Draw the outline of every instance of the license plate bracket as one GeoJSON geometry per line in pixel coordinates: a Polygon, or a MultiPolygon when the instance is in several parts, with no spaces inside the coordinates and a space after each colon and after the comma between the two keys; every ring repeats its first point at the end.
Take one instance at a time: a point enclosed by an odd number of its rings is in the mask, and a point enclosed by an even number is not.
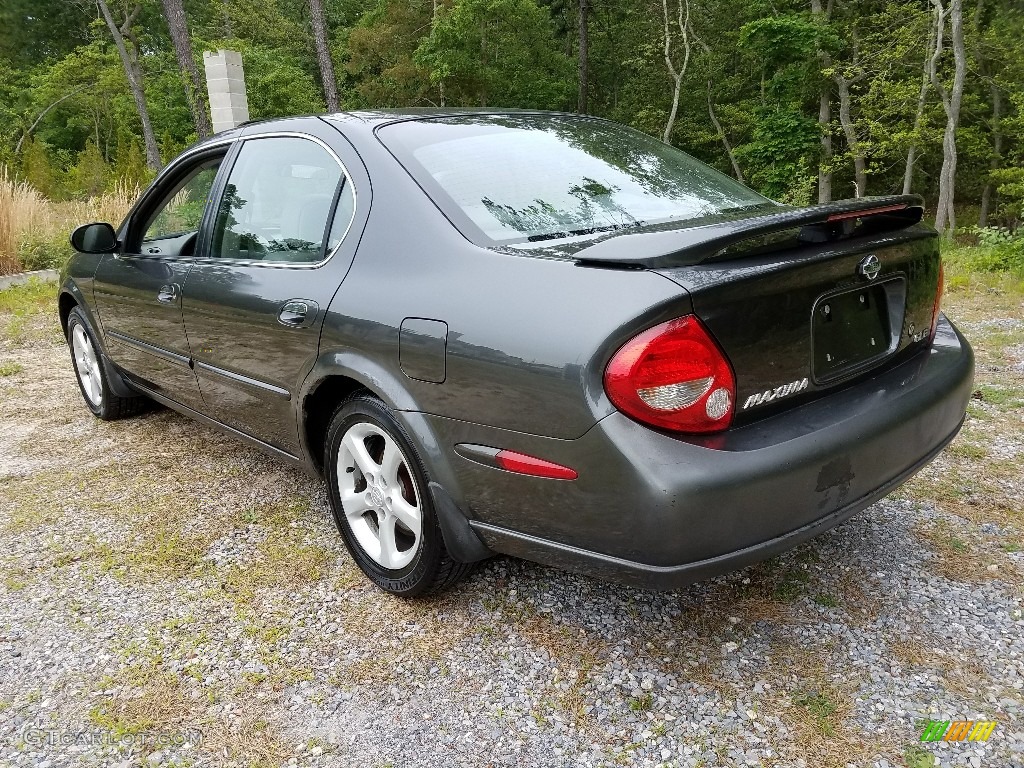
{"type": "Polygon", "coordinates": [[[875,364],[893,352],[898,345],[905,303],[906,287],[902,277],[826,295],[818,299],[813,309],[812,321],[813,377],[816,383],[825,383],[850,376],[875,364]]]}

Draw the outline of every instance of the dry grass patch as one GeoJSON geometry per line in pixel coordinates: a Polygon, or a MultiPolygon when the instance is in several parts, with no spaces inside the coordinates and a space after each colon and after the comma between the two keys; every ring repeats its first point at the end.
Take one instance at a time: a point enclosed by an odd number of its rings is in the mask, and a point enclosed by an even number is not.
{"type": "Polygon", "coordinates": [[[92,723],[111,732],[118,738],[144,733],[157,733],[169,735],[182,734],[192,720],[192,709],[181,682],[175,674],[163,671],[156,665],[142,664],[123,669],[116,678],[107,678],[100,684],[104,689],[116,688],[118,693],[107,698],[89,712],[89,718],[92,723]]]}
{"type": "Polygon", "coordinates": [[[877,740],[868,741],[860,729],[848,727],[854,704],[852,690],[855,686],[843,680],[844,676],[836,674],[835,670],[844,668],[845,660],[838,648],[828,647],[814,650],[787,644],[776,658],[799,681],[787,700],[781,700],[777,714],[793,732],[793,739],[779,748],[790,759],[802,758],[808,765],[817,768],[844,768],[849,764],[869,764],[876,755],[894,751],[895,745],[877,740]]]}
{"type": "Polygon", "coordinates": [[[340,686],[375,684],[380,685],[414,672],[420,675],[434,664],[444,671],[448,668],[444,660],[446,653],[479,630],[469,615],[469,606],[458,590],[415,601],[404,601],[383,598],[380,591],[368,584],[361,589],[350,590],[346,595],[338,616],[342,619],[346,647],[368,649],[368,655],[349,662],[339,668],[333,681],[340,686]]]}
{"type": "Polygon", "coordinates": [[[1013,563],[999,553],[986,550],[980,540],[967,540],[943,519],[936,522],[916,525],[914,533],[920,538],[935,552],[936,557],[931,560],[929,567],[938,575],[949,580],[961,582],[967,581],[978,582],[995,579],[1008,579],[1021,580],[1023,576],[1013,563]],[[990,568],[996,565],[996,571],[990,568]]]}

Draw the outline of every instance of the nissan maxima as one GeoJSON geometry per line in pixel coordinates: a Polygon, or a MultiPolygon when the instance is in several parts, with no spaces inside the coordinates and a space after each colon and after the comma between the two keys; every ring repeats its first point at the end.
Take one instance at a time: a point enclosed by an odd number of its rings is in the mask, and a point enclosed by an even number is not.
{"type": "Polygon", "coordinates": [[[452,585],[479,561],[499,553],[650,588],[675,588],[770,557],[834,526],[896,489],[943,449],[962,425],[974,375],[971,346],[939,310],[943,284],[938,238],[916,196],[873,197],[802,208],[775,203],[677,149],[614,122],[576,115],[519,111],[406,110],[292,118],[244,125],[193,146],[165,167],[120,225],[89,223],[71,235],[75,254],[62,275],[58,311],[85,404],[101,420],[130,416],[154,400],[324,478],[337,527],[354,561],[380,589],[409,597],[452,585]]]}

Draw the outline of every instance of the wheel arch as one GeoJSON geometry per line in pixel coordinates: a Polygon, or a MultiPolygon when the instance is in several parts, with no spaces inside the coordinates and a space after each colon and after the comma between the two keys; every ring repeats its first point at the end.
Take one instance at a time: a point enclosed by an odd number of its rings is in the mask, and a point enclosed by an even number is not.
{"type": "Polygon", "coordinates": [[[398,379],[377,362],[352,350],[323,352],[313,366],[300,391],[298,400],[299,412],[300,440],[309,462],[322,474],[322,450],[330,418],[340,402],[358,391],[364,390],[378,398],[394,412],[414,440],[422,443],[420,430],[412,430],[403,412],[418,411],[415,401],[398,379]]]}
{"type": "Polygon", "coordinates": [[[68,318],[72,309],[79,305],[79,303],[69,290],[63,289],[60,293],[58,299],[58,313],[62,332],[65,338],[67,337],[68,318]]]}
{"type": "Polygon", "coordinates": [[[324,355],[308,376],[300,399],[301,409],[299,421],[300,437],[309,465],[323,477],[323,447],[331,417],[341,401],[357,392],[366,392],[377,397],[390,408],[412,441],[430,477],[429,490],[432,496],[449,553],[459,562],[475,562],[493,554],[472,530],[460,505],[461,495],[450,460],[450,455],[401,383],[378,364],[348,352],[324,355]]]}

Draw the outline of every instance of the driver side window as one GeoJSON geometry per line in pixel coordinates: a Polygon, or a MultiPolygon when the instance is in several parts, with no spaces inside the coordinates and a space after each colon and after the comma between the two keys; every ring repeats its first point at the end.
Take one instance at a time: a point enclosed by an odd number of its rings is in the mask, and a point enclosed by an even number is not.
{"type": "Polygon", "coordinates": [[[178,250],[175,254],[167,253],[163,255],[181,255],[182,248],[191,243],[194,235],[198,232],[222,158],[213,158],[194,168],[162,198],[159,204],[149,216],[143,229],[142,250],[148,253],[178,250]],[[181,240],[179,248],[175,249],[173,241],[181,240]]]}

